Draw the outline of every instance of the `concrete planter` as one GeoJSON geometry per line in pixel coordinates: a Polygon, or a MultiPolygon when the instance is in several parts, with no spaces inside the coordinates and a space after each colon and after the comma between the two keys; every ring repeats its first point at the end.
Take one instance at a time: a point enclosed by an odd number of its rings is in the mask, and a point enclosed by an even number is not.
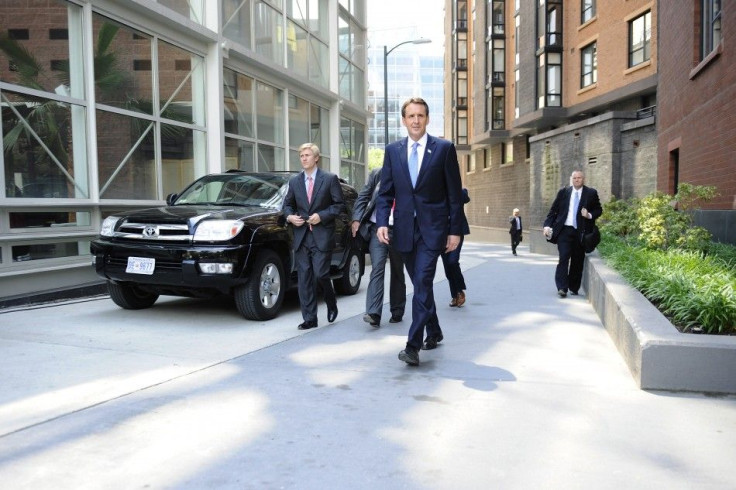
{"type": "Polygon", "coordinates": [[[607,266],[597,253],[586,256],[583,283],[587,296],[641,389],[722,393],[736,394],[736,336],[727,336],[683,334],[640,293],[632,287],[615,271],[607,266]]]}

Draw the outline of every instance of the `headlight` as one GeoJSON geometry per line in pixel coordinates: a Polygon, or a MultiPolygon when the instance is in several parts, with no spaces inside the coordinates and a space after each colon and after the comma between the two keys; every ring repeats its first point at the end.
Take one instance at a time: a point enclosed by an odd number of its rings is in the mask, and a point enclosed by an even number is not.
{"type": "Polygon", "coordinates": [[[237,235],[243,228],[243,222],[235,220],[206,220],[199,223],[194,234],[194,241],[226,241],[231,239],[237,235]]]}
{"type": "Polygon", "coordinates": [[[117,222],[118,222],[120,218],[116,216],[108,216],[103,222],[101,226],[100,235],[103,236],[109,237],[113,236],[115,230],[115,226],[117,222]]]}

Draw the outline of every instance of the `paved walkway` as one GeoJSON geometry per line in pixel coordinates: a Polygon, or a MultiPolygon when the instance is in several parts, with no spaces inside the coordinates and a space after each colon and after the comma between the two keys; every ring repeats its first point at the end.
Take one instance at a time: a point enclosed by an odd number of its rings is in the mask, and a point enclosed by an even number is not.
{"type": "Polygon", "coordinates": [[[69,303],[41,310],[0,313],[0,487],[8,489],[161,488],[192,489],[222,488],[379,489],[730,489],[736,486],[736,397],[713,398],[695,394],[655,393],[639,390],[585,296],[558,299],[553,280],[556,257],[530,254],[524,246],[514,258],[507,246],[465,242],[461,259],[468,286],[466,306],[450,309],[448,285],[439,274],[435,290],[445,341],[435,351],[421,352],[421,366],[412,368],[396,359],[403,346],[409,321],[373,329],[361,321],[366,279],[358,296],[339,299],[340,313],[337,323],[306,332],[297,332],[298,309],[294,305],[274,323],[248,327],[259,340],[243,345],[241,319],[194,304],[185,317],[188,340],[167,323],[184,300],[165,301],[146,313],[149,325],[139,326],[141,316],[117,309],[105,298],[85,308],[69,303]],[[149,349],[128,347],[137,335],[150,335],[149,349]],[[103,329],[116,341],[89,340],[103,329]],[[118,378],[130,385],[116,393],[112,386],[118,378]],[[59,324],[41,331],[39,325],[53,318],[59,324]],[[141,368],[134,380],[128,376],[136,362],[141,368]],[[83,355],[85,364],[68,365],[83,355]]]}

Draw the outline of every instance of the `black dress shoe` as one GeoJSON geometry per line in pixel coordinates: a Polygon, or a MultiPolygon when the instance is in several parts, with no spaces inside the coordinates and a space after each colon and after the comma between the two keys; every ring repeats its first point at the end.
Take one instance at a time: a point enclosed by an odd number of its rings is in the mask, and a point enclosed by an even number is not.
{"type": "Polygon", "coordinates": [[[561,289],[559,289],[557,293],[560,298],[565,298],[567,296],[567,292],[565,290],[561,289]]]}
{"type": "Polygon", "coordinates": [[[443,339],[443,334],[438,334],[440,335],[436,336],[427,337],[422,347],[422,350],[431,350],[437,348],[439,341],[440,343],[443,339]]]}
{"type": "Polygon", "coordinates": [[[372,326],[377,328],[380,327],[380,319],[379,315],[366,313],[363,317],[364,321],[372,326]]]}
{"type": "Polygon", "coordinates": [[[389,321],[391,323],[397,323],[401,322],[403,317],[401,316],[396,315],[392,315],[392,316],[389,321]]]}
{"type": "Polygon", "coordinates": [[[571,295],[578,296],[579,294],[578,290],[570,290],[569,292],[571,295]]]}
{"type": "Polygon", "coordinates": [[[338,309],[336,305],[335,304],[334,308],[329,308],[328,306],[328,311],[327,318],[330,323],[334,322],[337,317],[338,313],[338,309]]]}
{"type": "Polygon", "coordinates": [[[406,349],[401,351],[398,355],[398,359],[410,365],[415,366],[419,365],[419,357],[417,351],[408,347],[406,349]]]}
{"type": "Polygon", "coordinates": [[[299,330],[305,330],[309,329],[316,328],[318,325],[316,321],[306,321],[301,324],[298,327],[299,330]]]}

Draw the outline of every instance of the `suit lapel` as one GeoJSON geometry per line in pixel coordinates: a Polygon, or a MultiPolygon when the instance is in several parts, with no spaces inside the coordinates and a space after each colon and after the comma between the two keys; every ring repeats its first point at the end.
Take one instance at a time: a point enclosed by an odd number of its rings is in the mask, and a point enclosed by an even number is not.
{"type": "Polygon", "coordinates": [[[420,165],[420,169],[417,178],[417,187],[418,187],[423,177],[427,173],[427,169],[432,162],[433,157],[436,144],[436,140],[432,137],[428,135],[427,138],[427,144],[420,165]]]}
{"type": "Polygon", "coordinates": [[[401,173],[409,184],[411,187],[411,178],[408,167],[408,158],[407,153],[408,137],[400,141],[398,148],[399,154],[399,165],[401,173]]]}

